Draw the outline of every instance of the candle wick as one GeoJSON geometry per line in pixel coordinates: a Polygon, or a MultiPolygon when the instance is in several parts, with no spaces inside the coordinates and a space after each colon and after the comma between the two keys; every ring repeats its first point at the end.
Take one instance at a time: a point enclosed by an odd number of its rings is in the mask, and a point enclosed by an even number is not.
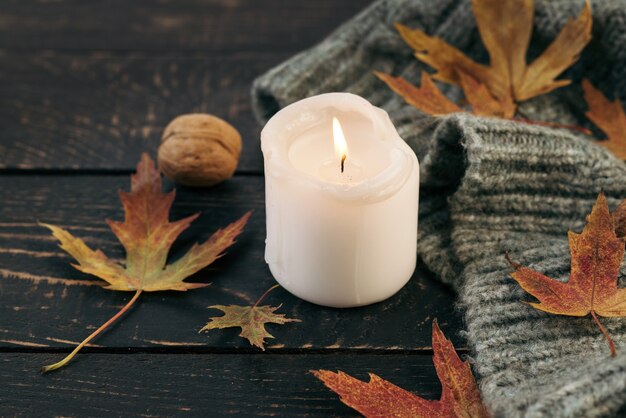
{"type": "Polygon", "coordinates": [[[341,159],[341,173],[345,172],[344,171],[344,164],[346,159],[346,155],[344,154],[341,159]]]}

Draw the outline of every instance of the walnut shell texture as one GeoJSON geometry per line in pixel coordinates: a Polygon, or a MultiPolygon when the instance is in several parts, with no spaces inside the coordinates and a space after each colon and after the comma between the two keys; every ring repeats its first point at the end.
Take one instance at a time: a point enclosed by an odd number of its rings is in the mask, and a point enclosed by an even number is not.
{"type": "Polygon", "coordinates": [[[207,114],[186,114],[178,117],[171,121],[164,131],[158,153],[159,168],[166,176],[183,185],[201,187],[215,185],[231,177],[235,172],[241,152],[242,146],[241,136],[235,128],[225,121],[215,116],[207,114]]]}

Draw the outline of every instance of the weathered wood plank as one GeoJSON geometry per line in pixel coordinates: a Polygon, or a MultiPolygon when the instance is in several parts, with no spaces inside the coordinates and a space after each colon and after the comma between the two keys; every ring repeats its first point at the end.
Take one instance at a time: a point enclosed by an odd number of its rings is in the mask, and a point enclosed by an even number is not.
{"type": "Polygon", "coordinates": [[[257,355],[141,354],[91,354],[61,371],[42,376],[37,372],[40,365],[55,358],[49,354],[0,353],[0,408],[3,416],[41,416],[44,410],[46,416],[152,416],[288,416],[299,417],[358,416],[354,411],[341,403],[338,398],[308,372],[312,369],[342,370],[364,380],[368,379],[367,372],[373,372],[410,391],[427,398],[438,398],[441,391],[430,356],[392,355],[285,355],[261,354],[257,355]]]}
{"type": "MultiPolygon", "coordinates": [[[[71,259],[59,249],[47,230],[36,225],[37,220],[60,225],[67,228],[95,248],[100,248],[111,257],[123,259],[122,248],[104,222],[105,218],[122,219],[123,213],[116,194],[119,188],[128,189],[128,176],[52,176],[0,175],[0,339],[0,347],[65,347],[80,340],[120,309],[131,295],[103,290],[95,285],[96,279],[74,270],[69,264],[71,259]]],[[[250,209],[256,210],[245,232],[229,253],[208,269],[195,275],[195,279],[214,283],[209,288],[183,293],[170,292],[146,294],[138,305],[112,330],[94,342],[105,347],[160,347],[193,346],[223,349],[232,348],[254,351],[235,329],[214,331],[199,336],[198,331],[210,316],[221,314],[206,307],[215,304],[250,304],[274,283],[263,259],[265,231],[263,185],[262,177],[239,176],[213,189],[195,190],[180,188],[173,210],[172,220],[199,211],[204,213],[173,247],[173,257],[179,255],[194,242],[208,237],[214,230],[232,221],[250,209]]],[[[281,289],[274,291],[266,301],[272,304],[284,303],[281,311],[304,322],[268,327],[276,339],[268,341],[272,349],[326,349],[411,350],[430,347],[431,320],[436,316],[459,347],[464,343],[456,335],[462,324],[453,306],[454,295],[419,268],[412,280],[399,294],[384,302],[372,306],[346,310],[322,308],[297,299],[281,289]]]]}
{"type": "Polygon", "coordinates": [[[339,24],[369,4],[372,0],[327,0],[305,1],[261,0],[179,0],[173,1],[135,0],[131,2],[123,0],[98,1],[72,0],[46,1],[4,0],[0,20],[0,48],[27,49],[147,50],[242,51],[295,51],[312,44],[331,31],[339,24]]]}
{"type": "Polygon", "coordinates": [[[156,153],[164,127],[171,119],[183,113],[208,112],[223,118],[240,130],[244,141],[239,171],[262,173],[262,158],[259,145],[260,127],[253,116],[250,103],[250,84],[255,77],[287,57],[283,54],[264,54],[250,53],[227,55],[196,54],[192,56],[153,56],[142,54],[127,54],[120,56],[109,53],[94,53],[78,56],[52,52],[30,55],[0,52],[0,124],[3,128],[0,138],[0,168],[45,169],[99,169],[130,170],[144,151],[156,153]]]}

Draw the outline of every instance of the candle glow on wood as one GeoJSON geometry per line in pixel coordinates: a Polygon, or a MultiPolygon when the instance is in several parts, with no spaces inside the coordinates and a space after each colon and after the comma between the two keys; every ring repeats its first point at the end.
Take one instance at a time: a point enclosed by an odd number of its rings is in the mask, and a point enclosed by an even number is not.
{"type": "Polygon", "coordinates": [[[344,166],[348,153],[348,148],[344,134],[339,121],[335,116],[333,119],[333,136],[336,155],[340,158],[341,162],[341,173],[345,172],[344,171],[344,166]]]}

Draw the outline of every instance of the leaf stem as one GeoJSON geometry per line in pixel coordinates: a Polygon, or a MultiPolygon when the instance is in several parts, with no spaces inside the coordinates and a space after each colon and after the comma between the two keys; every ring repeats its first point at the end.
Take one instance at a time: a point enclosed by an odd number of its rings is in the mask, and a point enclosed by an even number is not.
{"type": "Polygon", "coordinates": [[[596,314],[592,309],[591,311],[591,315],[603,334],[607,340],[609,344],[611,352],[611,357],[616,357],[616,350],[614,342],[608,332],[600,322],[596,314]]]}
{"type": "Polygon", "coordinates": [[[257,306],[270,292],[280,286],[281,285],[277,284],[268,289],[255,303],[253,306],[253,308],[257,306]]]}
{"type": "Polygon", "coordinates": [[[505,250],[505,258],[508,263],[516,270],[520,269],[522,266],[522,265],[511,260],[510,255],[508,249],[506,252],[505,250]]]}
{"type": "Polygon", "coordinates": [[[41,372],[46,373],[55,370],[64,366],[87,344],[112,324],[134,305],[142,292],[142,290],[138,289],[135,294],[129,302],[117,313],[80,343],[71,353],[62,360],[54,364],[42,367],[41,372]]]}

